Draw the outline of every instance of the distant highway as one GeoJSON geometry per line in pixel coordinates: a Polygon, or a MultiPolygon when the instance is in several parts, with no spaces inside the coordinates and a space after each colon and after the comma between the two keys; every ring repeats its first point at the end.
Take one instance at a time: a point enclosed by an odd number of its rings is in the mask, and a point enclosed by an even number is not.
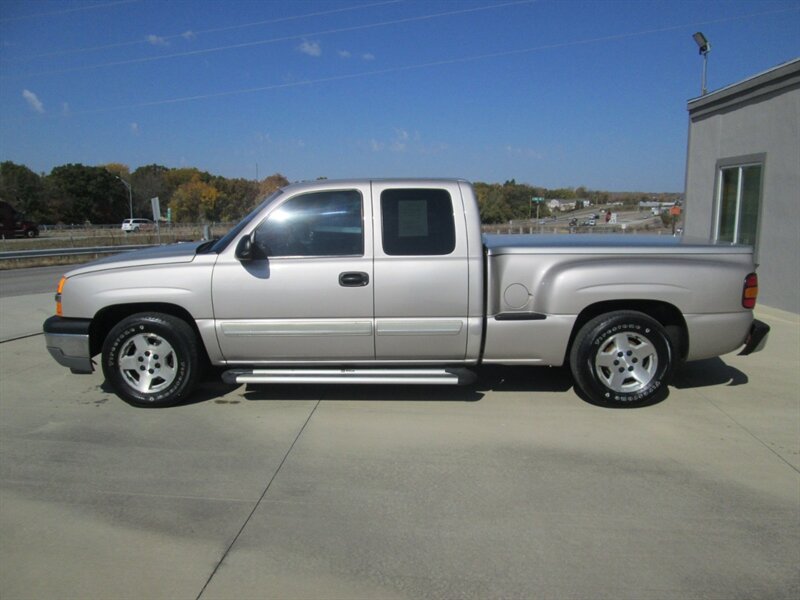
{"type": "Polygon", "coordinates": [[[42,267],[18,269],[0,270],[0,298],[50,292],[54,294],[60,277],[66,272],[77,267],[79,265],[63,265],[42,267]]]}

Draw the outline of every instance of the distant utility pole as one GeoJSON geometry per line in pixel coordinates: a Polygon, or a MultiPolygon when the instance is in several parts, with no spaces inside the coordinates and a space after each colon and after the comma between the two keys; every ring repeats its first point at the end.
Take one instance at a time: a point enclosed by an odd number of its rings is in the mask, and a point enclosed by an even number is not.
{"type": "Polygon", "coordinates": [[[707,79],[707,56],[711,49],[710,43],[702,32],[696,32],[693,37],[699,49],[699,54],[703,56],[703,65],[701,85],[701,95],[707,94],[706,77],[707,79]]]}

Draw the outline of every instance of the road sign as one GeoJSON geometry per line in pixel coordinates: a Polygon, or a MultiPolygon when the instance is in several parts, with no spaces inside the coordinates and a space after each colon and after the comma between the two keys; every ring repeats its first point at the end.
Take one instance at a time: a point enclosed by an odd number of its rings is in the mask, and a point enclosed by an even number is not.
{"type": "Polygon", "coordinates": [[[159,196],[151,198],[151,203],[154,221],[157,223],[161,220],[159,196]]]}

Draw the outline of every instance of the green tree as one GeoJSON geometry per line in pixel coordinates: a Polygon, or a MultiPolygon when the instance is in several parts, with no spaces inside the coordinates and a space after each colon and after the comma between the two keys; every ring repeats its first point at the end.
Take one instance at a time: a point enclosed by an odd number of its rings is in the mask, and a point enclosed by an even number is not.
{"type": "Polygon", "coordinates": [[[212,184],[219,190],[220,196],[218,200],[219,212],[218,216],[220,221],[227,222],[237,221],[250,212],[257,202],[258,196],[258,183],[252,180],[240,179],[229,179],[222,177],[216,177],[212,184]]]}
{"type": "Polygon", "coordinates": [[[571,188],[559,188],[557,189],[548,190],[545,197],[549,199],[555,199],[572,200],[576,198],[575,190],[571,188]]]}
{"type": "Polygon", "coordinates": [[[134,197],[135,215],[145,215],[150,209],[150,199],[155,197],[159,198],[163,213],[169,205],[172,192],[166,181],[166,175],[170,170],[166,167],[161,165],[153,164],[137,168],[131,175],[130,179],[134,197]]]}
{"type": "Polygon", "coordinates": [[[89,222],[97,224],[108,224],[120,222],[128,216],[129,206],[127,189],[116,179],[114,175],[102,167],[93,167],[80,164],[67,164],[53,169],[47,178],[50,200],[59,219],[71,223],[89,222]]]}
{"type": "Polygon", "coordinates": [[[23,165],[18,165],[10,161],[0,162],[0,198],[13,206],[16,210],[25,214],[27,218],[38,221],[50,220],[44,194],[44,186],[40,176],[23,165]]]}
{"type": "Polygon", "coordinates": [[[503,223],[513,218],[513,211],[508,201],[499,184],[494,184],[476,183],[474,187],[478,201],[481,217],[481,221],[488,224],[493,223],[503,223]]]}
{"type": "MultiPolygon", "coordinates": [[[[535,217],[537,213],[537,207],[532,202],[533,197],[545,197],[546,190],[525,184],[519,184],[513,179],[505,182],[501,185],[497,184],[475,183],[474,188],[479,201],[482,223],[499,223],[511,220],[525,220],[535,217]]],[[[538,217],[543,218],[551,214],[546,204],[541,203],[538,208],[538,217]]]]}

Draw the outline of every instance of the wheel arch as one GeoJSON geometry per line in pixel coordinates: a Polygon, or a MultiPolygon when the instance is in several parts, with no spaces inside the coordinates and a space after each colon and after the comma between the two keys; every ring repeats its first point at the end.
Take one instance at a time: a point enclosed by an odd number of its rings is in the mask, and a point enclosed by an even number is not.
{"type": "Polygon", "coordinates": [[[688,354],[689,342],[686,322],[680,310],[675,306],[667,302],[655,300],[620,300],[618,301],[603,301],[585,307],[578,315],[572,329],[565,353],[565,363],[568,361],[573,344],[578,333],[585,324],[594,318],[603,314],[617,311],[628,310],[640,312],[659,322],[665,329],[673,348],[677,350],[678,360],[684,360],[688,354]]]}
{"type": "Polygon", "coordinates": [[[138,303],[122,304],[105,307],[96,313],[92,320],[89,333],[91,357],[101,352],[104,341],[113,327],[122,320],[134,314],[141,313],[159,313],[171,315],[184,321],[191,327],[196,337],[202,353],[207,357],[207,352],[195,320],[185,308],[174,304],[166,303],[138,303]]]}

